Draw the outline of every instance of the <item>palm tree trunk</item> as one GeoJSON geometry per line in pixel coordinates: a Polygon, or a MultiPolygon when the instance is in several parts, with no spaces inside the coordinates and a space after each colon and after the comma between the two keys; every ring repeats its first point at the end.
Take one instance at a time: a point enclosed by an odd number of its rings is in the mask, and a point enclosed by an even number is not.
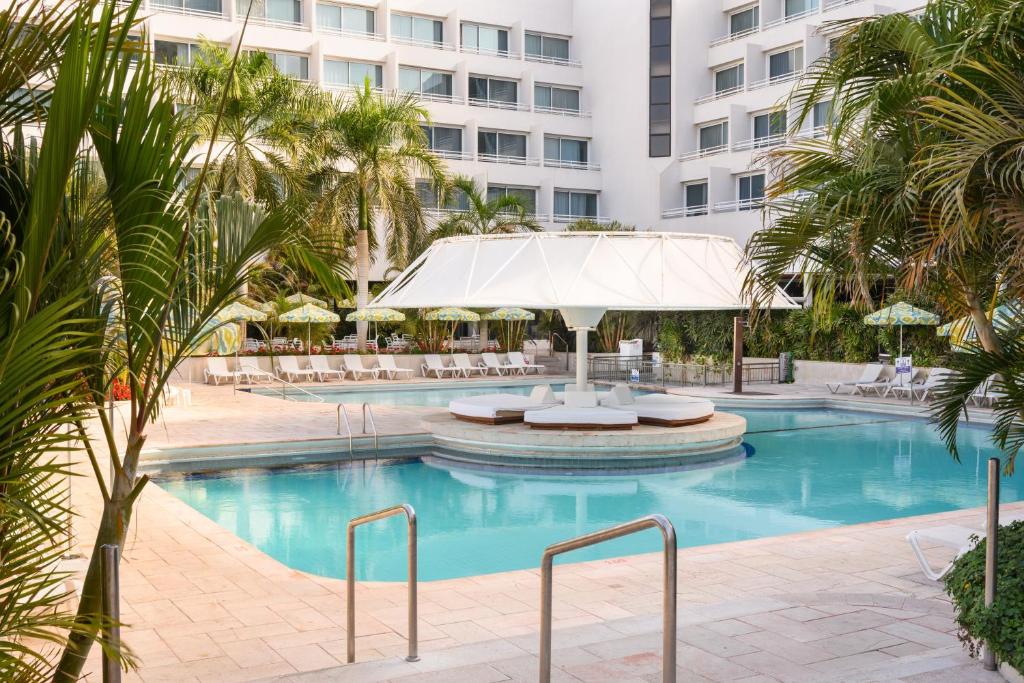
{"type": "Polygon", "coordinates": [[[975,292],[968,289],[965,293],[965,297],[978,339],[985,351],[993,352],[1001,350],[1001,345],[995,333],[993,321],[988,318],[986,309],[975,292]]]}
{"type": "MultiPolygon", "coordinates": [[[[370,226],[370,213],[365,189],[361,188],[359,194],[359,229],[356,236],[357,268],[357,291],[356,304],[357,308],[364,308],[368,302],[368,293],[369,271],[370,266],[368,233],[370,226]]],[[[360,352],[366,351],[368,323],[364,321],[357,321],[357,347],[360,352]]]]}

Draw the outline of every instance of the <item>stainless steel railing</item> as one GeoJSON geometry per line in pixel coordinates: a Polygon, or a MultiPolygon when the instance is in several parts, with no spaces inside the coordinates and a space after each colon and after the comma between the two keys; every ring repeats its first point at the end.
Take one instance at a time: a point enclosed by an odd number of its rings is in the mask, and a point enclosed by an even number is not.
{"type": "Polygon", "coordinates": [[[324,397],[316,394],[315,394],[281,378],[273,375],[270,375],[271,380],[281,383],[281,398],[287,400],[286,388],[292,388],[315,399],[319,403],[324,403],[324,397]]]}
{"type": "Polygon", "coordinates": [[[541,683],[551,683],[552,609],[553,559],[557,555],[656,527],[662,531],[664,551],[663,578],[664,589],[663,604],[663,664],[662,683],[676,683],[677,583],[676,568],[677,562],[676,549],[677,545],[674,527],[667,518],[659,514],[653,514],[622,524],[548,546],[542,555],[541,580],[541,615],[539,679],[541,683]]]}
{"type": "Polygon", "coordinates": [[[347,584],[347,663],[354,663],[355,657],[355,527],[403,513],[407,518],[408,535],[408,655],[405,660],[413,662],[418,660],[417,597],[417,520],[414,508],[407,504],[401,504],[355,518],[349,521],[347,528],[346,580],[347,584]]]}
{"type": "Polygon", "coordinates": [[[353,437],[351,425],[347,414],[347,410],[342,402],[337,405],[337,434],[341,436],[341,425],[343,419],[346,426],[350,457],[353,453],[353,437]]]}
{"type": "Polygon", "coordinates": [[[372,434],[374,438],[374,445],[375,451],[379,456],[378,437],[378,432],[376,428],[371,405],[367,402],[362,403],[362,434],[367,434],[366,426],[367,424],[367,415],[369,415],[369,423],[372,430],[372,434]]]}

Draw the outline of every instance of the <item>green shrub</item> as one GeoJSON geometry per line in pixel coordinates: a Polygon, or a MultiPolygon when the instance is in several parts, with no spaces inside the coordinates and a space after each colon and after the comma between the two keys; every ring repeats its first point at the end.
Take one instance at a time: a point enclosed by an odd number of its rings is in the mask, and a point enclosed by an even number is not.
{"type": "Polygon", "coordinates": [[[946,578],[946,589],[955,607],[960,639],[972,656],[977,656],[981,642],[986,643],[1001,661],[1005,661],[1019,671],[1024,670],[1024,570],[1024,520],[1000,528],[998,535],[998,576],[996,600],[991,608],[984,607],[984,590],[986,541],[982,540],[977,546],[957,560],[946,578]]]}

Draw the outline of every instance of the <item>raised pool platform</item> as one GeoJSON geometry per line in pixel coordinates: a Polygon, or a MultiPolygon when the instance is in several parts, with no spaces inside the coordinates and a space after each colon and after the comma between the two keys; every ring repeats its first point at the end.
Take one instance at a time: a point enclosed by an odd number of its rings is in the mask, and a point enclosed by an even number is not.
{"type": "Polygon", "coordinates": [[[674,468],[736,457],[743,455],[742,438],[746,430],[746,420],[739,415],[717,412],[712,418],[700,424],[678,427],[638,426],[625,431],[589,430],[534,430],[523,424],[485,425],[458,420],[446,414],[427,417],[421,421],[432,437],[436,456],[444,459],[492,467],[568,470],[629,470],[674,468]]]}

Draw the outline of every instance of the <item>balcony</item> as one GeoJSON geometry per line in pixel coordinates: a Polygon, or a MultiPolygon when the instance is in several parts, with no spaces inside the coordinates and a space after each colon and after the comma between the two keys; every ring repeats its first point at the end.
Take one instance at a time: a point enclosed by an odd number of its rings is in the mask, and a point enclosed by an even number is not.
{"type": "Polygon", "coordinates": [[[551,222],[562,224],[575,223],[573,222],[584,220],[596,223],[600,225],[606,225],[611,223],[612,219],[608,217],[564,214],[552,214],[550,218],[551,222]]]}
{"type": "Polygon", "coordinates": [[[764,202],[763,198],[753,198],[751,199],[743,199],[726,202],[721,202],[714,204],[713,209],[714,213],[728,213],[740,211],[749,211],[761,208],[764,202]]]}
{"type": "Polygon", "coordinates": [[[713,47],[729,43],[757,33],[761,29],[758,27],[754,27],[752,28],[723,36],[714,40],[709,43],[709,47],[713,47]]]}
{"type": "Polygon", "coordinates": [[[722,89],[698,98],[693,102],[696,104],[700,104],[716,100],[738,93],[745,91],[745,85],[741,85],[730,88],[722,89]]]}
{"type": "Polygon", "coordinates": [[[600,171],[601,168],[599,164],[588,162],[582,162],[553,159],[543,159],[543,167],[581,170],[590,171],[600,171]]]}
{"type": "Polygon", "coordinates": [[[680,207],[661,211],[661,218],[666,219],[682,217],[689,217],[707,215],[708,211],[708,204],[703,204],[686,207],[680,207]]]}
{"type": "Polygon", "coordinates": [[[523,57],[527,61],[539,63],[550,64],[573,67],[578,68],[582,66],[581,61],[567,58],[553,57],[528,53],[523,57]]]}
{"type": "Polygon", "coordinates": [[[786,134],[776,134],[773,135],[758,137],[747,140],[735,142],[731,146],[731,151],[741,151],[766,149],[783,145],[790,139],[786,134]]]}
{"type": "Polygon", "coordinates": [[[332,27],[331,26],[317,25],[316,32],[321,33],[373,41],[384,41],[385,37],[383,34],[373,33],[362,31],[332,27]]]}
{"type": "Polygon", "coordinates": [[[461,160],[472,161],[474,157],[470,154],[462,151],[457,151],[437,149],[433,149],[429,152],[434,156],[441,159],[459,161],[461,160]]]}
{"type": "Polygon", "coordinates": [[[397,36],[391,35],[390,42],[401,45],[406,45],[446,51],[456,51],[455,45],[447,43],[423,39],[401,36],[397,36]]]}
{"type": "Polygon", "coordinates": [[[512,59],[516,60],[520,59],[520,54],[504,50],[500,50],[460,45],[458,51],[465,54],[472,54],[497,57],[504,59],[512,59]]]}
{"type": "MultiPolygon", "coordinates": [[[[296,21],[270,18],[266,17],[250,16],[248,20],[249,24],[292,30],[303,31],[307,29],[304,21],[296,21]]],[[[244,17],[243,13],[240,18],[244,17]]]]}
{"type": "Polygon", "coordinates": [[[522,166],[539,166],[541,162],[537,158],[481,153],[477,153],[477,161],[485,163],[491,163],[506,164],[522,166]]]}
{"type": "Polygon", "coordinates": [[[541,106],[534,106],[532,110],[536,113],[541,113],[559,116],[575,118],[588,118],[591,116],[590,112],[587,112],[576,109],[561,108],[541,106]]]}
{"type": "Polygon", "coordinates": [[[777,84],[793,81],[799,79],[804,72],[804,69],[798,69],[791,72],[751,82],[747,86],[748,91],[756,90],[777,84]]]}
{"type": "Polygon", "coordinates": [[[149,8],[155,11],[203,17],[223,20],[227,18],[223,12],[223,6],[218,10],[213,10],[190,7],[187,0],[151,0],[148,4],[149,8]]]}
{"type": "Polygon", "coordinates": [[[469,98],[467,101],[470,107],[471,106],[512,111],[529,111],[529,106],[520,102],[508,102],[496,100],[473,98],[469,98]]]}
{"type": "Polygon", "coordinates": [[[819,7],[814,8],[779,18],[762,24],[762,30],[766,30],[773,27],[796,21],[817,14],[821,11],[819,7]]]}

